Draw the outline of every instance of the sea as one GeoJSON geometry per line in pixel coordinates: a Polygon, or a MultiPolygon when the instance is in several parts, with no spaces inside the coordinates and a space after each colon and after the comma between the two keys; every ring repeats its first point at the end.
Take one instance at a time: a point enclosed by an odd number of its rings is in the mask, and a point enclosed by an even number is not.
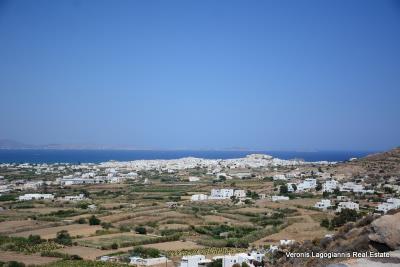
{"type": "Polygon", "coordinates": [[[246,151],[242,150],[238,151],[228,150],[61,150],[41,149],[43,150],[27,149],[14,150],[6,149],[0,149],[0,163],[71,163],[75,164],[84,163],[95,163],[104,162],[112,160],[119,161],[162,159],[176,159],[186,157],[194,157],[212,159],[223,159],[240,158],[250,154],[258,153],[267,154],[280,159],[302,159],[306,161],[346,161],[352,158],[360,158],[377,151],[317,151],[309,152],[287,151],[246,151]]]}

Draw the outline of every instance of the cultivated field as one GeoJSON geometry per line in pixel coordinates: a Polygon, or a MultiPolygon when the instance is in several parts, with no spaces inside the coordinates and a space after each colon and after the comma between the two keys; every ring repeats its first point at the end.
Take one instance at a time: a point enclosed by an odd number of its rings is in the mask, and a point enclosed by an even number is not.
{"type": "Polygon", "coordinates": [[[19,232],[11,235],[11,236],[22,237],[27,237],[30,235],[38,235],[42,237],[44,239],[48,239],[55,238],[58,232],[65,230],[69,232],[71,236],[88,236],[94,234],[96,231],[101,229],[101,226],[93,226],[77,224],[73,224],[69,225],[61,226],[45,228],[29,231],[19,232]]]}
{"type": "Polygon", "coordinates": [[[0,261],[4,262],[15,261],[21,262],[27,265],[42,265],[57,261],[59,260],[58,258],[50,257],[44,257],[37,255],[28,255],[14,252],[6,251],[0,251],[0,261]]]}

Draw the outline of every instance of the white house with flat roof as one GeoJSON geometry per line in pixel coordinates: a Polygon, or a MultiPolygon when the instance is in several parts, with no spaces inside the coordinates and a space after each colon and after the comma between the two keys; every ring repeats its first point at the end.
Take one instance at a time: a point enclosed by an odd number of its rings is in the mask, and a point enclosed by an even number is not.
{"type": "Polygon", "coordinates": [[[355,184],[354,182],[347,182],[340,186],[340,191],[343,192],[362,192],[364,190],[364,186],[359,184],[355,184]]]}
{"type": "Polygon", "coordinates": [[[234,194],[234,189],[212,189],[211,192],[211,194],[209,198],[210,199],[218,200],[219,199],[230,199],[234,194]]]}
{"type": "Polygon", "coordinates": [[[80,194],[78,195],[72,195],[66,196],[61,200],[68,201],[81,201],[86,199],[84,195],[85,194],[80,194]]]}
{"type": "Polygon", "coordinates": [[[317,183],[316,179],[310,178],[308,178],[304,180],[304,181],[297,185],[297,191],[305,191],[316,188],[317,183]]]}
{"type": "Polygon", "coordinates": [[[195,176],[191,176],[189,177],[188,178],[189,182],[195,182],[200,180],[200,178],[195,176]]]}
{"type": "Polygon", "coordinates": [[[191,201],[204,201],[208,199],[208,196],[204,194],[195,194],[191,196],[191,201]]]}
{"type": "Polygon", "coordinates": [[[320,209],[325,210],[330,207],[331,207],[331,201],[328,199],[322,199],[314,205],[314,207],[320,209]]]}
{"type": "Polygon", "coordinates": [[[283,174],[275,174],[273,177],[274,182],[275,181],[280,180],[287,180],[287,177],[283,174]]]}
{"type": "Polygon", "coordinates": [[[198,267],[201,263],[206,261],[206,257],[203,255],[189,255],[187,256],[183,256],[180,263],[180,267],[198,267]]]}
{"type": "Polygon", "coordinates": [[[322,186],[322,191],[325,192],[332,193],[338,186],[338,182],[336,180],[332,179],[333,180],[329,180],[325,182],[322,186]]]}
{"type": "Polygon", "coordinates": [[[234,190],[234,196],[237,198],[245,198],[246,196],[246,191],[244,190],[240,190],[240,189],[238,190],[234,190]]]}
{"type": "Polygon", "coordinates": [[[388,199],[387,199],[386,203],[380,203],[376,209],[376,210],[381,212],[386,213],[390,210],[396,209],[400,208],[400,199],[396,198],[390,198],[388,199]]]}
{"type": "Polygon", "coordinates": [[[280,201],[285,201],[289,200],[289,197],[285,196],[272,196],[272,200],[273,202],[280,201]]]}
{"type": "Polygon", "coordinates": [[[165,256],[161,256],[163,257],[151,258],[146,258],[146,259],[139,257],[130,257],[130,264],[140,266],[149,266],[161,264],[166,264],[167,266],[168,260],[165,256]]]}
{"type": "Polygon", "coordinates": [[[26,194],[19,196],[19,200],[21,201],[36,200],[50,200],[54,199],[54,195],[50,194],[41,194],[35,193],[37,194],[26,194]]]}
{"type": "Polygon", "coordinates": [[[343,208],[344,209],[358,210],[357,211],[359,210],[359,205],[358,203],[354,203],[354,202],[349,201],[347,202],[340,202],[338,205],[337,212],[341,212],[343,208]]]}

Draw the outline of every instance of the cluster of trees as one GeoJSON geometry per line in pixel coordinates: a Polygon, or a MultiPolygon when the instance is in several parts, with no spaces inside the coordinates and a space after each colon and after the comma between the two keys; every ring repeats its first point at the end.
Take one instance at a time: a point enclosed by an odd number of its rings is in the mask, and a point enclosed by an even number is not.
{"type": "Polygon", "coordinates": [[[57,243],[62,245],[71,246],[73,242],[71,237],[67,230],[63,230],[58,232],[55,239],[53,240],[57,243]]]}
{"type": "Polygon", "coordinates": [[[246,193],[246,197],[248,197],[254,199],[254,200],[259,199],[259,194],[257,192],[248,190],[246,193]]]}
{"type": "Polygon", "coordinates": [[[326,218],[322,220],[320,225],[323,227],[333,230],[335,227],[339,227],[344,225],[344,224],[348,222],[352,222],[356,221],[361,217],[356,210],[346,209],[342,209],[341,212],[337,213],[334,218],[330,220],[326,218]]]}
{"type": "Polygon", "coordinates": [[[256,230],[257,229],[253,227],[241,226],[231,226],[223,224],[219,225],[209,225],[197,227],[194,227],[194,229],[197,233],[201,234],[205,234],[211,236],[216,239],[235,238],[240,238],[256,230]]]}
{"type": "Polygon", "coordinates": [[[144,258],[153,258],[160,257],[160,252],[158,249],[152,248],[146,248],[139,246],[140,247],[135,247],[133,250],[129,251],[130,254],[134,256],[138,256],[144,258]]]}

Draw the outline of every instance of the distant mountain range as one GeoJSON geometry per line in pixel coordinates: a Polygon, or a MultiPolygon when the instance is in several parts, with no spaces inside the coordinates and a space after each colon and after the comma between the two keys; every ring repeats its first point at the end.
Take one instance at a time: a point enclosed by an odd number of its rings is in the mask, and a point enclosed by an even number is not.
{"type": "Polygon", "coordinates": [[[35,145],[22,143],[14,140],[6,139],[0,139],[0,149],[57,149],[64,150],[71,149],[80,150],[84,149],[91,150],[102,150],[111,149],[126,150],[130,150],[141,149],[136,147],[128,145],[108,145],[86,144],[55,144],[35,145]]]}
{"type": "Polygon", "coordinates": [[[0,149],[16,150],[21,149],[38,149],[71,150],[186,150],[213,151],[211,150],[220,151],[262,151],[243,147],[232,147],[215,149],[215,148],[192,149],[188,148],[172,149],[161,149],[144,147],[140,147],[129,145],[110,145],[88,144],[52,144],[36,145],[28,144],[20,142],[10,139],[0,139],[0,149]]]}

